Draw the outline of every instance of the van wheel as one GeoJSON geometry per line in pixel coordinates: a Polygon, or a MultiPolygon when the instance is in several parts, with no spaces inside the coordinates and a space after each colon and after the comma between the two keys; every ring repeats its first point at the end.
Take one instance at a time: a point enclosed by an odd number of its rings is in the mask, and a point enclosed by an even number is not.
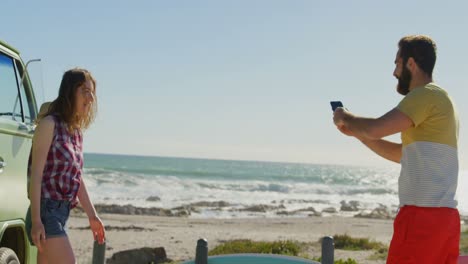
{"type": "Polygon", "coordinates": [[[9,248],[3,247],[1,248],[0,249],[0,264],[20,264],[20,263],[17,256],[15,252],[9,248]]]}

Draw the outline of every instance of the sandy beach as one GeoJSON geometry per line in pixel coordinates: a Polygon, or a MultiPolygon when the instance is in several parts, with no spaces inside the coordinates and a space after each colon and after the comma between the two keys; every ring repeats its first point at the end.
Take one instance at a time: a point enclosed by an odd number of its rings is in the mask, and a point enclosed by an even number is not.
{"type": "MultiPolygon", "coordinates": [[[[283,217],[271,218],[217,219],[202,219],[181,217],[142,216],[111,214],[102,214],[101,217],[106,226],[107,245],[106,258],[110,258],[114,253],[124,250],[146,247],[164,247],[168,258],[177,261],[193,259],[195,255],[196,241],[200,238],[207,238],[210,250],[223,241],[237,239],[249,239],[257,241],[292,240],[303,242],[317,242],[319,238],[328,235],[347,234],[353,237],[365,237],[388,244],[392,234],[392,220],[371,219],[335,216],[327,217],[313,217],[299,218],[283,217]]],[[[91,233],[87,228],[88,222],[87,217],[76,215],[70,218],[68,225],[70,238],[78,263],[90,263],[93,245],[91,233]]],[[[374,253],[370,251],[351,251],[335,250],[335,260],[352,258],[360,263],[369,264],[386,263],[382,260],[369,260],[368,257],[374,253]]],[[[318,245],[307,250],[307,254],[312,257],[320,257],[320,249],[318,245]]]]}

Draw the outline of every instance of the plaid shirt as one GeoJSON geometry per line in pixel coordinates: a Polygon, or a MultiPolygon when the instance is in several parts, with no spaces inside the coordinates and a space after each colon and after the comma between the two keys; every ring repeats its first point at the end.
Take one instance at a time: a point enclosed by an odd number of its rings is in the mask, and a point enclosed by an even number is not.
{"type": "MultiPolygon", "coordinates": [[[[68,132],[66,124],[62,121],[56,115],[52,115],[55,122],[54,134],[43,172],[41,188],[41,198],[47,198],[55,200],[69,200],[74,208],[77,203],[77,196],[80,185],[83,165],[82,139],[82,132],[76,129],[73,134],[68,132]]],[[[28,165],[28,197],[29,195],[29,183],[31,175],[31,167],[32,159],[30,154],[28,165]]]]}

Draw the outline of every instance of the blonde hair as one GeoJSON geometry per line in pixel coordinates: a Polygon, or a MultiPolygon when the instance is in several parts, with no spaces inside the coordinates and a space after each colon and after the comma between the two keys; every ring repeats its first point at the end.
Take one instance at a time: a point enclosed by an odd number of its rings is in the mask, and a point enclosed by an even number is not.
{"type": "Polygon", "coordinates": [[[66,71],[64,74],[60,85],[58,97],[50,103],[45,103],[42,105],[37,121],[48,115],[55,114],[67,125],[67,129],[71,132],[75,129],[87,129],[92,124],[95,119],[97,112],[96,82],[93,76],[88,70],[80,68],[76,68],[66,71]],[[83,116],[76,117],[76,90],[85,83],[88,79],[93,83],[94,89],[93,93],[94,97],[94,101],[91,102],[90,110],[83,116]]]}

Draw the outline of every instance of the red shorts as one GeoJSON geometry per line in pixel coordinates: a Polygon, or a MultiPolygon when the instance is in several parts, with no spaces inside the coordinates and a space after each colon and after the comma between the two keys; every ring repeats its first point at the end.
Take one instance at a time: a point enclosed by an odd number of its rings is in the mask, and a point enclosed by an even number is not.
{"type": "Polygon", "coordinates": [[[460,217],[457,209],[442,207],[439,208],[427,207],[405,206],[400,209],[394,222],[394,232],[388,253],[387,264],[457,264],[459,253],[460,227],[460,217]]]}

